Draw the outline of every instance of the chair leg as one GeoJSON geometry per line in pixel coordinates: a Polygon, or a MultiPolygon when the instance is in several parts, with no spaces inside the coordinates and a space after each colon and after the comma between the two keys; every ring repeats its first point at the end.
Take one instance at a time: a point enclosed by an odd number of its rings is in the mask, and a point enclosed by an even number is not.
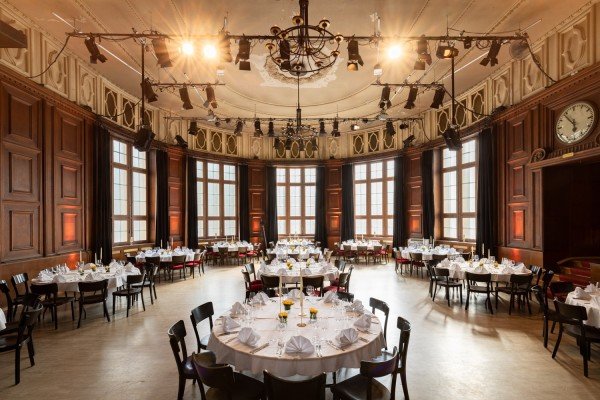
{"type": "Polygon", "coordinates": [[[459,286],[460,302],[462,307],[463,302],[462,287],[462,285],[460,286],[459,286]]]}
{"type": "Polygon", "coordinates": [[[583,357],[584,375],[586,377],[588,377],[588,343],[581,340],[580,343],[581,353],[583,357]]]}
{"type": "Polygon", "coordinates": [[[115,315],[116,298],[115,294],[113,292],[113,299],[112,310],[112,314],[115,315]]]}
{"type": "Polygon", "coordinates": [[[33,368],[34,364],[35,366],[34,353],[35,355],[34,350],[33,343],[30,337],[30,339],[27,344],[28,351],[28,355],[30,360],[30,364],[33,368]]]}
{"type": "Polygon", "coordinates": [[[468,310],[469,306],[470,296],[470,292],[467,286],[466,302],[465,309],[466,312],[468,310]]]}
{"type": "Polygon", "coordinates": [[[543,342],[544,348],[547,348],[548,340],[548,332],[549,326],[548,321],[546,317],[544,317],[543,322],[543,342]]]}
{"type": "Polygon", "coordinates": [[[146,312],[144,299],[143,292],[143,286],[141,289],[140,295],[142,302],[144,312],[145,310],[146,312]]]}
{"type": "Polygon", "coordinates": [[[405,400],[409,400],[409,396],[407,384],[406,375],[406,371],[403,369],[401,369],[400,374],[403,391],[405,400]]]}
{"type": "Polygon", "coordinates": [[[104,302],[103,300],[103,304],[104,312],[108,321],[109,323],[110,321],[110,317],[108,312],[108,308],[106,303],[106,299],[104,302]]]}
{"type": "Polygon", "coordinates": [[[74,303],[74,301],[71,301],[70,303],[71,307],[72,319],[73,322],[75,320],[74,303]]]}
{"type": "Polygon", "coordinates": [[[18,385],[20,382],[20,347],[17,347],[15,351],[15,385],[18,385]]]}
{"type": "Polygon", "coordinates": [[[185,377],[180,377],[179,379],[178,394],[177,398],[178,400],[182,400],[183,398],[184,393],[185,389],[185,385],[186,381],[185,377]]]}
{"type": "Polygon", "coordinates": [[[79,308],[79,313],[77,329],[79,329],[80,328],[82,315],[84,310],[83,309],[83,305],[81,302],[79,308]]]}
{"type": "Polygon", "coordinates": [[[129,296],[126,296],[127,305],[126,318],[128,318],[129,314],[129,312],[131,304],[131,296],[127,295],[129,296]]]}
{"type": "Polygon", "coordinates": [[[450,301],[449,290],[450,290],[449,286],[446,286],[446,288],[445,292],[448,306],[450,306],[450,301]]]}
{"type": "Polygon", "coordinates": [[[509,310],[509,315],[511,315],[514,303],[514,295],[511,291],[510,299],[509,310]]]}
{"type": "Polygon", "coordinates": [[[563,329],[562,324],[559,328],[559,332],[558,337],[553,350],[552,357],[553,358],[555,358],[556,355],[562,338],[563,329]]]}

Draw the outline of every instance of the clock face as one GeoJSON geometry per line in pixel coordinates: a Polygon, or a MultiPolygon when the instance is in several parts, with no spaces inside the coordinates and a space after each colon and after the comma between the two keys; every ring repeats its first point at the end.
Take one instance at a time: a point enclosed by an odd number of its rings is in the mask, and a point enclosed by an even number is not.
{"type": "Polygon", "coordinates": [[[595,124],[597,118],[595,107],[591,104],[587,102],[577,102],[565,108],[559,116],[556,125],[556,135],[563,143],[571,144],[579,141],[586,137],[592,130],[595,124]]]}

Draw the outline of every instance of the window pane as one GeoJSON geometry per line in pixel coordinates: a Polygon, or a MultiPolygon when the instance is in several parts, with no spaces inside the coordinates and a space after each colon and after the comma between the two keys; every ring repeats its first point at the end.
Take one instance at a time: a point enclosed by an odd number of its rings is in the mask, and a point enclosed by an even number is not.
{"type": "MultiPolygon", "coordinates": [[[[220,216],[220,202],[219,183],[212,183],[208,182],[208,216],[220,216]]],[[[210,233],[210,227],[209,230],[210,233]]]]}
{"type": "Polygon", "coordinates": [[[355,176],[355,180],[365,180],[366,178],[366,171],[367,167],[366,164],[358,164],[360,165],[355,165],[355,171],[354,169],[355,176]]]}
{"type": "Polygon", "coordinates": [[[281,168],[277,168],[276,171],[276,179],[277,183],[285,183],[286,181],[286,169],[281,168]]]}
{"type": "Polygon", "coordinates": [[[208,223],[208,236],[220,236],[220,221],[216,220],[209,220],[208,223]]]}
{"type": "Polygon", "coordinates": [[[292,183],[300,183],[301,181],[301,171],[303,171],[299,168],[291,168],[290,170],[289,168],[289,173],[290,177],[289,181],[292,183]]]}
{"type": "MultiPolygon", "coordinates": [[[[290,186],[290,201],[289,199],[290,216],[301,216],[301,186],[290,186]]],[[[293,231],[290,233],[294,233],[293,231]]]]}
{"type": "Polygon", "coordinates": [[[147,216],[147,196],[146,177],[146,173],[133,172],[132,178],[133,182],[133,216],[147,216]]]}
{"type": "Polygon", "coordinates": [[[462,221],[463,227],[462,225],[463,231],[463,238],[467,240],[475,240],[476,238],[476,219],[474,218],[463,218],[462,221]]]}
{"type": "Polygon", "coordinates": [[[229,181],[235,181],[236,177],[236,170],[235,166],[231,165],[225,165],[224,164],[223,169],[224,174],[223,179],[229,181]]]}
{"type": "Polygon", "coordinates": [[[224,223],[224,235],[228,236],[237,235],[236,226],[236,221],[234,220],[225,220],[224,223]]]}
{"type": "Polygon", "coordinates": [[[127,144],[116,140],[113,140],[113,162],[116,163],[127,165],[128,164],[127,159],[127,144]]]}
{"type": "Polygon", "coordinates": [[[371,164],[371,168],[370,175],[371,179],[378,179],[382,178],[383,174],[383,163],[381,162],[375,162],[371,164]]]}
{"type": "Polygon", "coordinates": [[[390,160],[386,162],[387,168],[387,177],[394,177],[395,173],[395,162],[394,160],[390,160]]]}
{"type": "Polygon", "coordinates": [[[315,233],[315,220],[311,219],[307,219],[305,222],[305,227],[304,234],[310,235],[315,233]]]}
{"type": "Polygon", "coordinates": [[[203,162],[199,161],[197,161],[196,166],[197,171],[196,172],[196,177],[197,179],[201,179],[205,176],[203,174],[204,170],[204,166],[203,162]]]}
{"type": "Polygon", "coordinates": [[[208,174],[208,179],[219,179],[220,165],[215,163],[209,163],[207,164],[208,174]]]}
{"type": "Polygon", "coordinates": [[[302,233],[301,230],[301,221],[299,220],[290,220],[290,234],[293,235],[298,235],[302,233]]]}
{"type": "Polygon", "coordinates": [[[387,181],[387,214],[389,215],[393,215],[394,211],[394,181],[387,181]]]}
{"type": "Polygon", "coordinates": [[[228,217],[232,217],[236,216],[236,188],[234,184],[223,184],[224,200],[224,216],[228,217]]]}
{"type": "Polygon", "coordinates": [[[381,219],[371,219],[371,234],[381,236],[383,233],[383,220],[381,219]]]}
{"type": "Polygon", "coordinates": [[[366,215],[367,211],[366,198],[366,189],[367,183],[361,183],[359,184],[355,184],[355,215],[366,215]]]}
{"type": "Polygon", "coordinates": [[[119,168],[114,168],[113,173],[113,215],[127,215],[127,202],[128,198],[127,193],[127,170],[119,168]]]}
{"type": "Polygon", "coordinates": [[[132,150],[132,165],[135,169],[136,168],[146,169],[146,152],[141,152],[134,148],[132,150]]]}
{"type": "Polygon", "coordinates": [[[476,212],[476,199],[475,190],[476,186],[475,177],[475,167],[467,168],[462,170],[462,213],[472,212],[476,212]]]}
{"type": "Polygon", "coordinates": [[[278,235],[285,235],[286,233],[286,221],[284,220],[279,219],[278,222],[278,235]]]}
{"type": "Polygon", "coordinates": [[[382,182],[371,182],[370,192],[371,196],[370,202],[371,210],[370,215],[382,215],[383,211],[383,201],[382,182]]]}
{"type": "Polygon", "coordinates": [[[198,228],[197,226],[198,232],[198,237],[201,238],[205,237],[204,226],[204,220],[205,219],[201,218],[199,219],[198,220],[198,228]]]}
{"type": "Polygon", "coordinates": [[[316,168],[306,168],[304,169],[305,177],[305,182],[308,183],[315,183],[316,181],[316,168]]]}
{"type": "Polygon", "coordinates": [[[442,164],[443,168],[455,167],[456,165],[456,151],[451,151],[447,148],[442,150],[442,157],[443,161],[442,164]]]}
{"type": "Polygon", "coordinates": [[[286,187],[284,186],[278,186],[277,189],[277,213],[278,217],[283,217],[287,216],[286,207],[286,187]]]}
{"type": "Polygon", "coordinates": [[[443,213],[457,213],[457,194],[456,171],[452,171],[450,172],[445,172],[443,175],[443,213]]]}
{"type": "Polygon", "coordinates": [[[367,234],[366,229],[366,220],[364,219],[356,219],[355,222],[355,231],[356,235],[362,235],[367,234]]]}
{"type": "Polygon", "coordinates": [[[204,216],[204,183],[202,182],[198,182],[197,185],[197,214],[199,217],[204,216]]]}
{"type": "Polygon", "coordinates": [[[475,147],[476,142],[475,140],[471,140],[462,144],[462,164],[470,163],[475,161],[476,151],[476,145],[475,147]]]}
{"type": "Polygon", "coordinates": [[[444,227],[443,225],[444,237],[451,238],[457,238],[457,219],[455,218],[444,218],[443,221],[444,227]]]}
{"type": "Polygon", "coordinates": [[[114,243],[123,243],[127,242],[127,221],[121,220],[115,220],[113,224],[113,237],[114,243]]]}
{"type": "Polygon", "coordinates": [[[393,218],[389,218],[388,220],[387,218],[387,235],[389,236],[393,236],[394,231],[393,226],[393,222],[394,222],[393,218]]]}
{"type": "Polygon", "coordinates": [[[134,220],[133,223],[133,233],[134,241],[146,241],[147,239],[147,221],[145,220],[134,220]]]}
{"type": "Polygon", "coordinates": [[[316,186],[305,186],[305,199],[304,197],[305,203],[305,217],[315,217],[316,195],[316,186]]]}

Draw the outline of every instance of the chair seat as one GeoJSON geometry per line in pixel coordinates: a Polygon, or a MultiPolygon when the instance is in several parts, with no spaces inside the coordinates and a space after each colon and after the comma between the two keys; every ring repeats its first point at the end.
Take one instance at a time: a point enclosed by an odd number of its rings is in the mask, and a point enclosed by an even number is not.
{"type": "Polygon", "coordinates": [[[140,294],[142,290],[141,287],[132,287],[129,291],[129,292],[125,289],[117,290],[113,292],[113,296],[119,296],[136,295],[140,294]]]}
{"type": "Polygon", "coordinates": [[[209,351],[205,351],[198,354],[194,354],[187,357],[183,363],[183,372],[186,377],[191,378],[196,378],[197,376],[196,371],[194,365],[194,361],[199,364],[206,366],[211,366],[215,365],[216,361],[216,357],[213,352],[209,351]]]}
{"type": "Polygon", "coordinates": [[[6,328],[0,331],[0,336],[8,335],[13,333],[17,333],[19,325],[19,321],[13,321],[11,322],[6,322],[5,327],[6,328]]]}
{"type": "MultiPolygon", "coordinates": [[[[469,288],[470,292],[485,293],[489,292],[488,291],[486,286],[475,286],[471,285],[469,288]]],[[[491,290],[490,291],[491,293],[491,290]]]]}
{"type": "Polygon", "coordinates": [[[254,251],[250,251],[245,254],[248,256],[256,256],[258,253],[254,251]]]}
{"type": "Polygon", "coordinates": [[[422,267],[426,266],[425,265],[424,262],[420,261],[414,261],[412,262],[413,266],[422,267]]]}
{"type": "MultiPolygon", "coordinates": [[[[361,375],[357,375],[337,384],[331,388],[333,393],[345,400],[363,400],[367,399],[367,392],[370,378],[365,377],[361,375]]],[[[383,384],[373,378],[371,386],[371,400],[385,400],[390,399],[390,391],[383,384]]]]}
{"type": "Polygon", "coordinates": [[[436,278],[438,286],[458,287],[462,287],[462,283],[460,282],[450,281],[442,280],[441,281],[439,277],[437,278],[436,278]]]}
{"type": "Polygon", "coordinates": [[[210,388],[206,393],[207,400],[256,400],[261,398],[261,396],[264,392],[264,387],[263,383],[255,379],[237,372],[234,372],[234,378],[235,382],[233,386],[229,388],[230,398],[226,391],[215,388],[210,388]]]}
{"type": "Polygon", "coordinates": [[[56,298],[56,302],[52,299],[48,299],[41,302],[45,307],[50,306],[54,306],[55,303],[57,307],[58,306],[68,304],[75,301],[74,297],[63,296],[65,297],[58,297],[56,298]]]}
{"type": "Polygon", "coordinates": [[[254,284],[251,283],[249,286],[249,291],[255,292],[256,291],[261,291],[263,290],[263,286],[262,283],[258,283],[254,284]]]}
{"type": "Polygon", "coordinates": [[[172,270],[177,270],[182,269],[184,268],[184,264],[180,264],[176,265],[172,265],[170,268],[172,270]]]}
{"type": "Polygon", "coordinates": [[[345,292],[345,288],[343,287],[336,286],[330,285],[332,286],[327,286],[323,288],[323,293],[330,291],[337,292],[345,292]]]}
{"type": "Polygon", "coordinates": [[[103,295],[99,294],[95,295],[87,295],[84,297],[83,304],[91,304],[100,303],[104,301],[105,301],[105,299],[103,295]]]}
{"type": "MultiPolygon", "coordinates": [[[[18,335],[16,332],[13,334],[0,336],[0,351],[8,351],[15,348],[17,344],[18,340],[18,335]]],[[[29,340],[26,336],[21,343],[25,343],[29,340]]]]}
{"type": "Polygon", "coordinates": [[[410,261],[409,259],[401,258],[397,258],[394,260],[398,263],[406,264],[411,262],[410,261]]]}
{"type": "MultiPolygon", "coordinates": [[[[593,327],[589,326],[585,326],[585,331],[586,339],[591,342],[600,343],[600,329],[593,327]]],[[[566,325],[564,329],[565,333],[571,336],[576,337],[581,337],[581,332],[579,326],[570,325],[566,325]]]]}

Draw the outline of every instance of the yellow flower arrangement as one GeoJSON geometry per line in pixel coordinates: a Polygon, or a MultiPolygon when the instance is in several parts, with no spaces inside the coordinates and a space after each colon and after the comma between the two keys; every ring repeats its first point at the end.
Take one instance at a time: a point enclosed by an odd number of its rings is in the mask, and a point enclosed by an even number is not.
{"type": "Polygon", "coordinates": [[[283,304],[285,309],[288,310],[289,310],[294,303],[295,302],[291,299],[286,299],[281,303],[283,304]]]}
{"type": "Polygon", "coordinates": [[[318,313],[318,309],[313,307],[309,308],[309,313],[312,314],[316,314],[318,313]]]}
{"type": "Polygon", "coordinates": [[[284,311],[283,311],[278,314],[279,318],[286,318],[288,317],[288,313],[284,311]]]}

